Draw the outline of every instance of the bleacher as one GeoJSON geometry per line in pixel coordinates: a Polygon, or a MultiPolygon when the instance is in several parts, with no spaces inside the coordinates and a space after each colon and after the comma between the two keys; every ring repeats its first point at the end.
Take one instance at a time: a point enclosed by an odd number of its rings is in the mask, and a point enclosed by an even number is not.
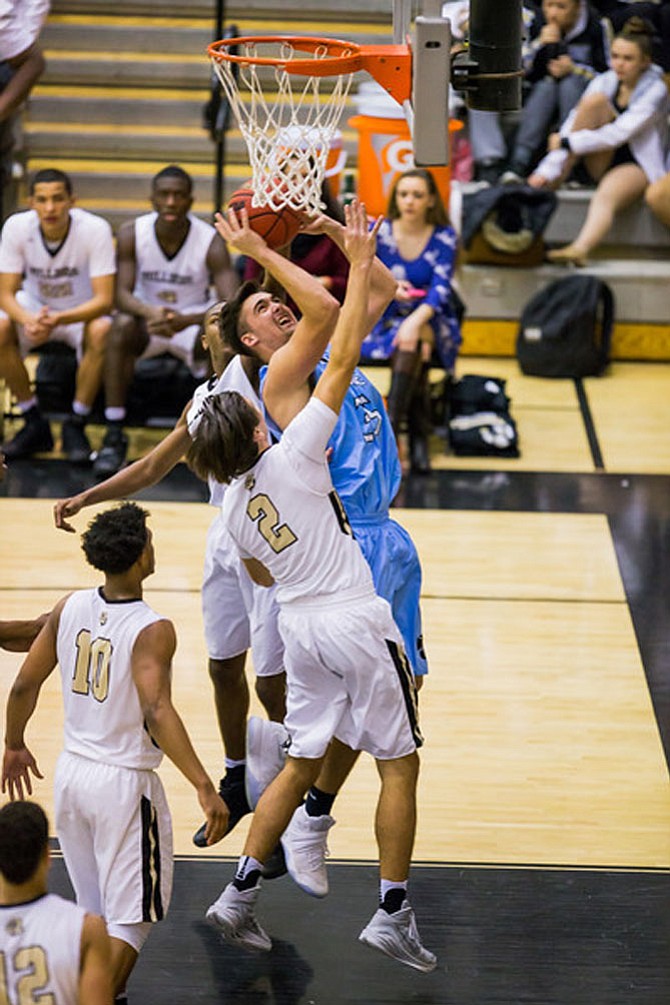
{"type": "MultiPolygon", "coordinates": [[[[114,225],[148,208],[150,178],[165,163],[178,162],[195,178],[195,211],[208,218],[214,210],[216,145],[203,125],[203,108],[210,96],[211,74],[204,50],[215,34],[215,3],[195,0],[187,6],[174,0],[117,0],[111,13],[107,0],[55,0],[43,38],[48,70],[34,90],[24,121],[24,156],[28,173],[45,166],[61,167],[72,176],[79,204],[106,217],[114,225]]],[[[609,281],[618,304],[613,356],[628,359],[670,359],[670,325],[667,314],[667,288],[670,277],[670,233],[639,203],[621,216],[588,268],[609,281]]],[[[468,308],[463,352],[479,355],[513,355],[517,318],[527,298],[550,280],[565,273],[564,267],[546,264],[530,270],[468,265],[462,269],[461,286],[468,308]]],[[[273,0],[227,5],[226,24],[235,24],[240,34],[281,33],[325,34],[371,42],[387,42],[391,39],[392,5],[389,0],[331,0],[326,9],[273,0]]],[[[560,191],[559,205],[546,234],[548,243],[563,244],[575,235],[588,206],[589,189],[560,191]]],[[[249,175],[245,148],[238,130],[232,127],[225,137],[224,199],[249,175]]],[[[357,133],[347,125],[347,111],[341,124],[349,169],[356,170],[357,133]]]]}

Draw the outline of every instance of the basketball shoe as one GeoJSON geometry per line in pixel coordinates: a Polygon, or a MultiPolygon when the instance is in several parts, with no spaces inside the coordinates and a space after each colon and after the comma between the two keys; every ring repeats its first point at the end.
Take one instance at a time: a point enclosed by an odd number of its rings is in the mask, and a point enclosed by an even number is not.
{"type": "Polygon", "coordinates": [[[231,882],[206,912],[207,921],[219,930],[226,941],[251,951],[271,951],[273,942],[259,924],[255,916],[255,907],[260,891],[260,885],[240,892],[231,882]]]}
{"type": "Polygon", "coordinates": [[[401,909],[391,915],[381,908],[377,910],[368,924],[359,935],[359,941],[406,965],[423,972],[431,972],[437,965],[437,958],[421,944],[414,912],[406,899],[401,909]]]}
{"type": "Polygon", "coordinates": [[[288,872],[299,887],[312,896],[323,899],[328,893],[329,887],[325,860],[328,854],[327,841],[328,831],[336,821],[329,815],[314,817],[307,815],[304,805],[300,805],[295,811],[287,828],[281,838],[288,872]]]}
{"type": "Polygon", "coordinates": [[[255,809],[262,793],[284,766],[290,745],[290,737],[283,724],[253,716],[248,720],[246,739],[246,756],[245,787],[247,800],[251,809],[255,809]]]}
{"type": "MultiPolygon", "coordinates": [[[[220,780],[219,793],[229,810],[229,821],[225,834],[229,834],[242,817],[252,811],[247,801],[245,790],[244,774],[245,770],[243,766],[227,769],[226,775],[220,780]]],[[[205,835],[206,824],[203,824],[194,834],[192,840],[197,847],[207,847],[205,835]]]]}

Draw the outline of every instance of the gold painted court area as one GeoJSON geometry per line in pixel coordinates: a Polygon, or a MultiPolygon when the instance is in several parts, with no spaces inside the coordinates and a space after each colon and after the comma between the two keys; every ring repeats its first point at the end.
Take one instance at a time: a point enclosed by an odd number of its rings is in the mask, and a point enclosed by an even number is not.
{"type": "MultiPolygon", "coordinates": [[[[424,747],[416,860],[440,862],[670,868],[670,797],[666,766],[606,519],[601,515],[398,510],[393,514],[414,536],[424,567],[424,622],[431,674],[421,694],[424,747]]],[[[222,774],[222,754],[215,724],[201,623],[199,590],[206,531],[215,512],[204,504],[149,503],[156,542],[157,572],[148,582],[147,601],[175,622],[180,642],[174,668],[174,696],[200,755],[215,778],[222,774]]],[[[34,617],[69,590],[98,583],[98,575],[85,565],[77,537],[54,530],[51,521],[52,500],[1,499],[0,617],[34,617]]],[[[333,810],[338,824],[331,832],[330,849],[335,859],[375,859],[372,829],[377,786],[375,767],[364,755],[333,810]]],[[[61,732],[60,687],[57,671],[48,683],[29,731],[29,743],[46,778],[36,783],[35,794],[51,810],[52,780],[61,732]]],[[[211,852],[196,852],[189,839],[201,819],[195,795],[168,763],[161,768],[174,814],[176,851],[181,854],[238,855],[246,829],[242,824],[211,852]]],[[[22,657],[0,651],[0,695],[2,703],[22,657]]],[[[75,519],[83,530],[87,513],[75,519]]]]}

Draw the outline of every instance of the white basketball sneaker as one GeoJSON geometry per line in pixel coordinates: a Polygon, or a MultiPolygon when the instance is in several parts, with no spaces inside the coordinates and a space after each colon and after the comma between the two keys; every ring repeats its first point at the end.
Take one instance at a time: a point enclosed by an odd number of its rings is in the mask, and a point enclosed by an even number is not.
{"type": "Polygon", "coordinates": [[[271,951],[273,942],[259,924],[255,916],[255,906],[260,890],[260,886],[240,892],[231,882],[225,888],[219,897],[208,909],[206,913],[207,921],[219,930],[223,937],[232,944],[253,951],[271,951]]]}
{"type": "Polygon", "coordinates": [[[282,836],[281,841],[284,851],[288,872],[299,887],[312,896],[322,898],[328,894],[328,880],[325,860],[328,854],[327,841],[328,831],[336,821],[329,815],[314,817],[308,816],[303,804],[296,809],[287,828],[282,836]]]}
{"type": "Polygon", "coordinates": [[[431,972],[437,965],[437,958],[421,944],[415,917],[413,910],[406,900],[400,911],[390,914],[379,908],[359,936],[359,940],[365,944],[408,966],[423,972],[431,972]]]}
{"type": "Polygon", "coordinates": [[[245,782],[247,801],[253,810],[256,806],[262,793],[281,770],[285,763],[290,744],[290,737],[285,727],[281,724],[254,716],[249,719],[247,727],[245,782]]]}

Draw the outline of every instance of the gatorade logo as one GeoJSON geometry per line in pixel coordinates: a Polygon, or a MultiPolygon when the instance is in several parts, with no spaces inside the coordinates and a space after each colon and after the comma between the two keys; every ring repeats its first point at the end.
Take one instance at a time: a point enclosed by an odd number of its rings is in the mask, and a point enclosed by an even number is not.
{"type": "Polygon", "coordinates": [[[382,190],[385,197],[388,193],[395,175],[414,167],[413,152],[411,140],[399,137],[389,137],[382,134],[376,134],[371,137],[371,144],[377,160],[382,183],[382,190]]]}

